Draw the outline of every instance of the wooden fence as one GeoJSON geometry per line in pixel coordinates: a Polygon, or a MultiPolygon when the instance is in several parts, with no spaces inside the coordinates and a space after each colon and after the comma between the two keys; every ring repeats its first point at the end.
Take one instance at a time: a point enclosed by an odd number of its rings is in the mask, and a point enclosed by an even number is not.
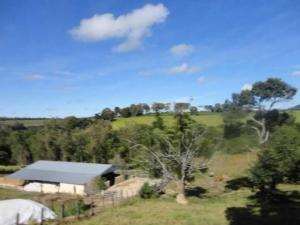
{"type": "MultiPolygon", "coordinates": [[[[76,211],[75,215],[70,216],[66,216],[65,211],[66,207],[64,202],[61,203],[60,208],[60,212],[58,216],[54,221],[51,221],[55,224],[59,224],[65,221],[72,221],[96,215],[104,211],[105,208],[111,207],[115,207],[125,202],[131,198],[137,195],[137,193],[129,190],[125,191],[119,190],[121,191],[107,191],[99,194],[88,196],[84,198],[84,202],[89,208],[83,212],[81,207],[80,200],[77,200],[77,204],[76,211]]],[[[39,224],[44,224],[46,220],[44,217],[44,212],[45,208],[41,208],[41,216],[39,224]]],[[[16,216],[16,225],[24,225],[20,223],[20,216],[18,213],[16,216]]],[[[53,204],[49,208],[53,209],[53,204]]]]}

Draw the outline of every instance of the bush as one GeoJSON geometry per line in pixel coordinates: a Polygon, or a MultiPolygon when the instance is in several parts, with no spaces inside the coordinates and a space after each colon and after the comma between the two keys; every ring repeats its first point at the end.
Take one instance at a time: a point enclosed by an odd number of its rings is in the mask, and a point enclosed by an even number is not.
{"type": "Polygon", "coordinates": [[[227,139],[239,137],[241,136],[242,130],[244,124],[240,122],[233,122],[229,123],[226,123],[224,126],[224,138],[227,139]]]}
{"type": "Polygon", "coordinates": [[[258,188],[263,192],[271,192],[276,189],[276,185],[282,182],[288,181],[295,182],[299,181],[300,149],[300,134],[298,130],[293,127],[285,126],[280,128],[275,132],[271,138],[270,142],[266,149],[263,149],[263,152],[259,155],[259,159],[257,163],[251,168],[251,174],[250,178],[254,185],[258,188]]]}
{"type": "Polygon", "coordinates": [[[21,166],[1,166],[0,164],[0,174],[8,174],[13,173],[21,169],[21,166]]]}
{"type": "Polygon", "coordinates": [[[98,190],[106,190],[107,188],[106,183],[105,185],[106,179],[102,177],[98,178],[100,179],[97,179],[96,183],[98,190]]]}
{"type": "Polygon", "coordinates": [[[223,149],[224,147],[224,152],[230,154],[237,154],[247,152],[258,147],[257,138],[252,135],[242,135],[242,136],[234,138],[228,139],[224,139],[224,144],[223,149]]]}
{"type": "Polygon", "coordinates": [[[142,187],[139,193],[141,198],[145,199],[149,199],[152,198],[157,197],[157,194],[152,185],[151,187],[147,181],[142,187]]]}

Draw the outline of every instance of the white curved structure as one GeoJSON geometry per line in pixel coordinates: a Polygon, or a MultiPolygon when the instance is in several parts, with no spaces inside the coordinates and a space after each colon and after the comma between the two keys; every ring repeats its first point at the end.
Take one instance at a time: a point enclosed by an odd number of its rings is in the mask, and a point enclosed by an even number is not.
{"type": "Polygon", "coordinates": [[[3,225],[13,225],[17,224],[17,219],[19,224],[28,224],[33,221],[39,223],[40,223],[43,216],[43,221],[55,219],[56,217],[55,213],[53,211],[41,204],[30,200],[18,199],[11,199],[13,200],[8,200],[0,201],[0,224],[3,225]]]}

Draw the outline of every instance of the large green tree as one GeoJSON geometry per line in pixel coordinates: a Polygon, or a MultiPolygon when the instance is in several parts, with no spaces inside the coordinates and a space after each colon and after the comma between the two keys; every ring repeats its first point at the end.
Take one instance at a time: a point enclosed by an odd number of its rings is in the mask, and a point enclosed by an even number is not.
{"type": "Polygon", "coordinates": [[[234,93],[232,96],[232,109],[237,107],[241,110],[250,110],[255,111],[254,116],[250,115],[250,119],[248,122],[249,126],[256,131],[259,139],[259,143],[262,144],[266,143],[269,139],[271,127],[267,125],[270,125],[273,121],[273,127],[275,120],[271,121],[272,119],[272,113],[270,113],[274,108],[277,103],[287,101],[292,99],[298,90],[282,80],[278,78],[269,78],[265,81],[261,81],[254,83],[251,90],[244,90],[240,93],[234,93]]]}

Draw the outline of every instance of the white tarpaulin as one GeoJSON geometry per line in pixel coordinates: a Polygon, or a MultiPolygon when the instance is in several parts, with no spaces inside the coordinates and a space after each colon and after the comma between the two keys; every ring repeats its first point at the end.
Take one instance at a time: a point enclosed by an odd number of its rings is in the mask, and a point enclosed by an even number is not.
{"type": "Polygon", "coordinates": [[[27,224],[32,221],[37,222],[41,222],[42,214],[43,212],[43,220],[47,220],[54,219],[57,217],[53,211],[41,204],[30,200],[16,199],[11,199],[13,200],[8,200],[0,201],[0,225],[15,225],[17,221],[17,216],[20,224],[27,224]]]}

